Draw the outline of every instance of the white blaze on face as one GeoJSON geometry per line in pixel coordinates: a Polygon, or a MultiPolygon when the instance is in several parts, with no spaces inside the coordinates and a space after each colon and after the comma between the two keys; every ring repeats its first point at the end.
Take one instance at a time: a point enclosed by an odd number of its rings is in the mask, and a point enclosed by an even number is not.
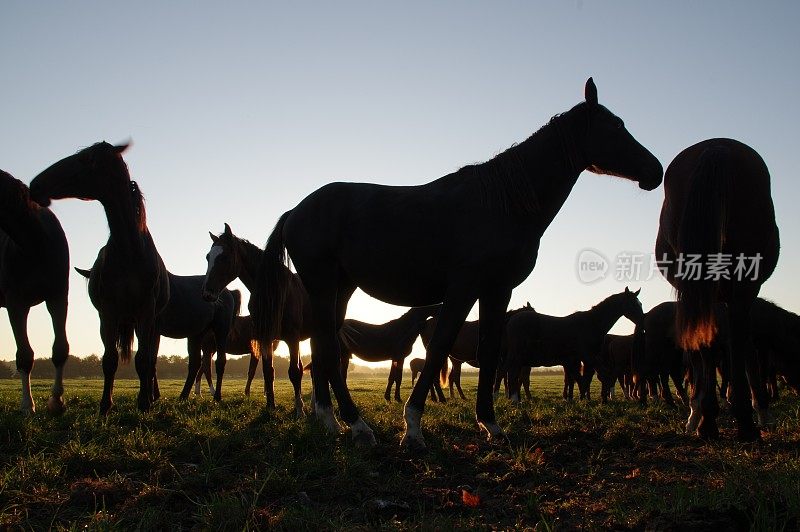
{"type": "Polygon", "coordinates": [[[223,250],[222,246],[213,246],[208,254],[208,265],[206,275],[207,277],[213,269],[216,259],[222,254],[224,250],[223,250]]]}

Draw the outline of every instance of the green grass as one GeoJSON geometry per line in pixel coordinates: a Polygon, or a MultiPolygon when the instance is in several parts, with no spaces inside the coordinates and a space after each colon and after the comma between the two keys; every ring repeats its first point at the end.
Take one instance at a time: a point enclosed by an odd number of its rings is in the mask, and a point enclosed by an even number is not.
{"type": "Polygon", "coordinates": [[[40,413],[26,419],[18,412],[19,392],[17,381],[0,381],[0,527],[76,529],[283,529],[534,528],[538,530],[748,527],[761,530],[797,529],[800,512],[800,399],[786,394],[774,407],[779,426],[758,444],[736,444],[731,419],[722,413],[722,441],[707,444],[682,434],[686,412],[655,403],[645,408],[631,403],[564,402],[560,397],[561,378],[534,376],[535,399],[517,407],[500,398],[497,405],[498,420],[511,436],[511,444],[489,444],[477,430],[474,420],[475,377],[464,378],[469,400],[427,405],[423,426],[429,452],[416,457],[398,447],[403,428],[401,404],[383,402],[383,379],[355,380],[350,383],[356,402],[378,438],[378,448],[366,451],[353,445],[348,434],[329,436],[314,421],[293,418],[290,384],[284,380],[276,382],[277,410],[266,411],[262,397],[244,398],[242,380],[225,381],[225,401],[217,405],[207,397],[179,402],[179,381],[162,382],[162,398],[150,413],[142,415],[135,410],[136,381],[117,381],[114,408],[107,420],[96,415],[103,382],[96,380],[69,380],[66,384],[67,413],[58,419],[45,414],[49,382],[35,381],[34,394],[40,413]],[[476,508],[463,503],[463,489],[481,498],[476,508]]]}

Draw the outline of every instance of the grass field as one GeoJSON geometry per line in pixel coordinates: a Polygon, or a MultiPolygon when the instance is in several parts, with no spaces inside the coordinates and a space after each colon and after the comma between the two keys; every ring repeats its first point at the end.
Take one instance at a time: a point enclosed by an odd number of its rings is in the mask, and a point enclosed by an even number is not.
{"type": "Polygon", "coordinates": [[[682,434],[686,412],[655,403],[645,408],[630,403],[564,402],[560,397],[560,377],[534,377],[535,399],[517,407],[500,398],[497,405],[499,422],[511,435],[511,444],[488,444],[474,423],[475,377],[464,378],[469,401],[450,400],[446,405],[428,404],[423,423],[429,452],[415,457],[398,448],[403,426],[401,404],[383,402],[383,379],[354,380],[349,383],[365,419],[374,428],[379,446],[369,451],[354,447],[347,433],[332,437],[308,419],[293,419],[289,381],[277,381],[277,410],[266,411],[261,397],[245,399],[242,380],[225,381],[225,402],[217,405],[207,397],[179,402],[179,381],[162,382],[163,399],[145,416],[135,411],[136,381],[118,381],[113,412],[106,420],[96,415],[102,384],[101,380],[67,380],[67,414],[57,419],[45,414],[49,382],[36,381],[34,394],[40,413],[24,419],[18,411],[19,382],[0,380],[0,527],[89,529],[245,529],[274,527],[291,529],[534,528],[538,530],[607,529],[797,529],[800,510],[800,399],[787,393],[775,406],[778,426],[758,444],[736,444],[730,418],[722,413],[722,441],[707,444],[682,434]]]}

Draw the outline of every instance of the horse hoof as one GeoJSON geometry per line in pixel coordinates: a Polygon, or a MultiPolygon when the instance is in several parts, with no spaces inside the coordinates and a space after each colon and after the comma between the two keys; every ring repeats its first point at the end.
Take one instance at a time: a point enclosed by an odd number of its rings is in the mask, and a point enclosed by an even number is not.
{"type": "Polygon", "coordinates": [[[66,409],[63,397],[53,397],[55,396],[49,398],[47,407],[50,414],[55,416],[60,415],[64,413],[66,409]]]}
{"type": "Polygon", "coordinates": [[[369,426],[360,418],[351,426],[353,441],[357,447],[369,448],[377,446],[377,442],[373,432],[369,426]]]}
{"type": "Polygon", "coordinates": [[[421,435],[410,435],[407,431],[401,440],[400,444],[401,448],[405,449],[413,453],[422,453],[426,452],[427,448],[424,439],[421,435]]]}
{"type": "Polygon", "coordinates": [[[317,418],[322,424],[329,434],[339,434],[341,431],[341,427],[335,417],[332,407],[324,407],[317,405],[315,407],[315,413],[317,418]]]}
{"type": "Polygon", "coordinates": [[[719,430],[716,424],[707,425],[707,424],[701,423],[697,430],[697,434],[700,439],[708,441],[715,441],[720,439],[720,435],[719,430]]]}
{"type": "Polygon", "coordinates": [[[390,402],[391,401],[391,397],[387,394],[388,395],[384,395],[384,398],[386,402],[390,402]]]}
{"type": "Polygon", "coordinates": [[[25,407],[21,408],[21,412],[24,417],[32,417],[35,413],[35,407],[32,406],[27,408],[25,407]]]}
{"type": "Polygon", "coordinates": [[[101,403],[99,410],[99,415],[102,416],[107,417],[109,414],[111,410],[113,403],[110,403],[106,405],[101,403]]]}
{"type": "Polygon", "coordinates": [[[400,396],[396,396],[395,398],[395,402],[400,403],[402,403],[403,402],[400,396]]]}
{"type": "Polygon", "coordinates": [[[487,422],[480,422],[479,420],[478,424],[480,428],[488,434],[487,440],[491,442],[510,443],[509,439],[505,432],[495,423],[487,422]]]}

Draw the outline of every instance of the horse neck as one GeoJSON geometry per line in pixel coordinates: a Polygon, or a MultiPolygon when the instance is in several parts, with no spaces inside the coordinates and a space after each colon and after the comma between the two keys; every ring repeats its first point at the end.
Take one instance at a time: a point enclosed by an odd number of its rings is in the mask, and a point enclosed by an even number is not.
{"type": "Polygon", "coordinates": [[[591,309],[585,312],[585,318],[589,320],[593,328],[596,332],[606,334],[620,318],[624,314],[623,309],[622,300],[614,296],[610,296],[596,305],[591,309]]]}
{"type": "Polygon", "coordinates": [[[528,176],[538,197],[539,211],[537,217],[542,227],[548,227],[567,199],[580,174],[587,167],[581,146],[584,142],[582,129],[586,128],[583,116],[575,110],[555,118],[536,135],[528,140],[533,140],[536,136],[540,137],[522,152],[528,176]]]}
{"type": "Polygon", "coordinates": [[[110,233],[107,247],[121,251],[126,256],[138,256],[144,253],[145,248],[143,236],[148,232],[147,227],[140,227],[137,221],[136,209],[131,200],[129,191],[125,190],[119,194],[98,200],[103,206],[109,227],[110,233]]]}
{"type": "Polygon", "coordinates": [[[252,294],[255,289],[257,275],[263,252],[258,247],[251,243],[244,240],[238,240],[237,244],[239,249],[239,255],[241,259],[241,265],[238,276],[241,281],[250,292],[252,294]]]}
{"type": "Polygon", "coordinates": [[[486,205],[503,216],[510,216],[521,222],[532,224],[534,231],[541,233],[552,221],[568,197],[580,174],[587,166],[584,151],[586,125],[584,112],[580,109],[574,109],[554,118],[523,142],[510,148],[489,161],[472,167],[467,167],[455,175],[468,175],[474,171],[478,177],[474,182],[483,189],[481,193],[486,205]]]}

